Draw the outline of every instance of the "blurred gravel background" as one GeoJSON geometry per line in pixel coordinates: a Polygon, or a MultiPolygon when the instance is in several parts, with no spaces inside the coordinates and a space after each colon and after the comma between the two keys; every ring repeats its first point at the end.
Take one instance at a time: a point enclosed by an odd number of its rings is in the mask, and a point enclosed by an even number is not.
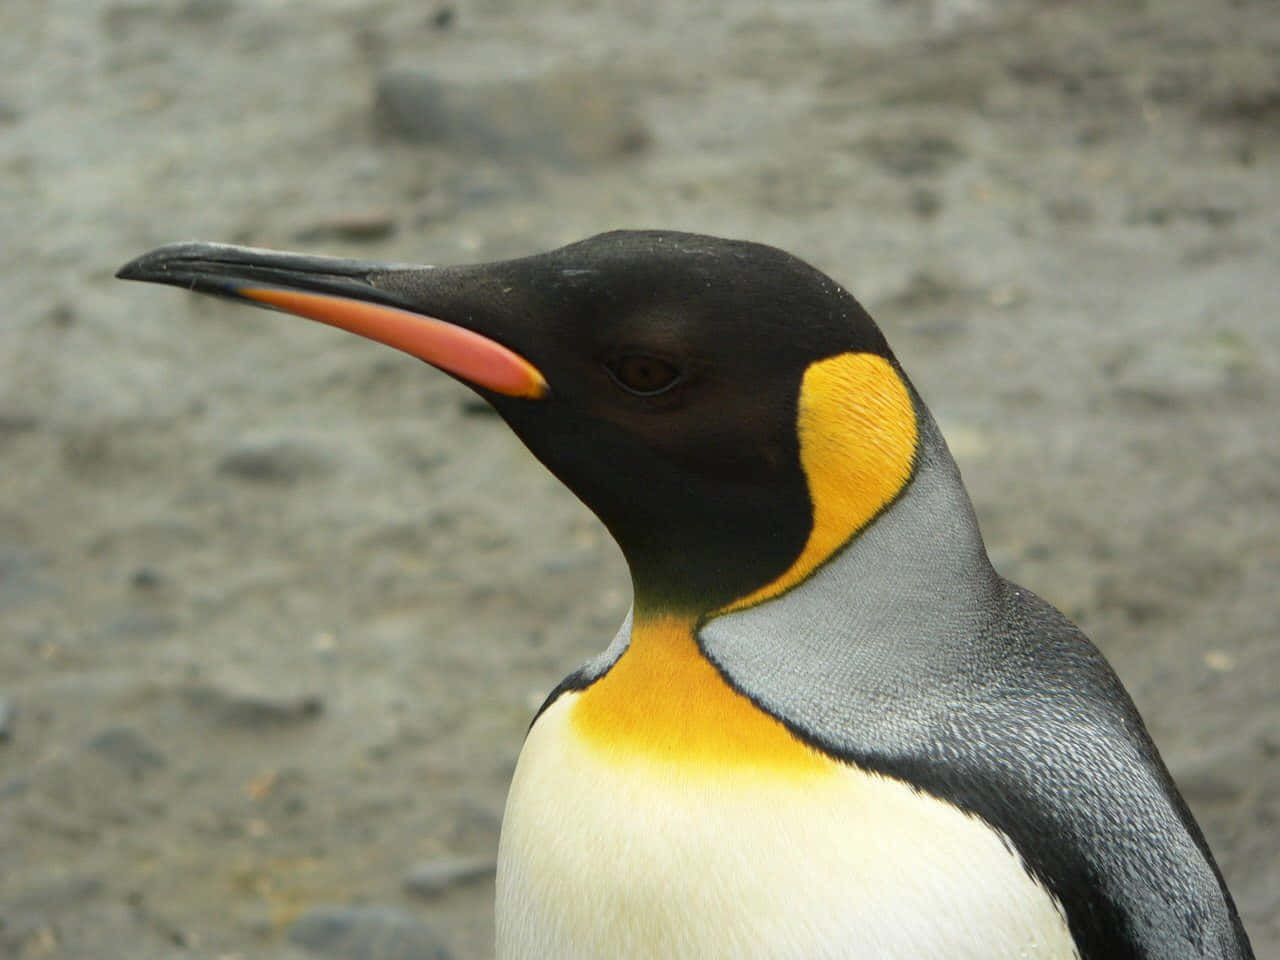
{"type": "Polygon", "coordinates": [[[871,309],[943,424],[969,481],[996,565],[1076,618],[1115,662],[1215,847],[1261,957],[1280,957],[1280,426],[1280,163],[1280,19],[1275,2],[948,0],[825,2],[242,0],[5,0],[0,6],[0,832],[0,958],[476,958],[491,955],[492,867],[506,785],[531,711],[559,678],[609,640],[629,601],[624,566],[602,530],[463,389],[411,359],[313,324],[112,280],[118,264],[159,242],[203,238],[415,262],[459,262],[535,252],[611,227],[663,226],[758,239],[793,250],[839,278],[871,309]]]}

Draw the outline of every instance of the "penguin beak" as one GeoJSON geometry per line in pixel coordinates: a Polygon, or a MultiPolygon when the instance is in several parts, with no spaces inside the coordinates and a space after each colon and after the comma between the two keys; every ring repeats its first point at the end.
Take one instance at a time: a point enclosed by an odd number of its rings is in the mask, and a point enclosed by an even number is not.
{"type": "MultiPolygon", "coordinates": [[[[548,383],[539,370],[522,356],[492,337],[500,332],[474,329],[427,314],[398,291],[377,285],[377,280],[406,271],[430,275],[429,269],[208,243],[191,242],[162,246],[124,265],[116,274],[117,278],[167,284],[298,315],[355,333],[412,355],[477,388],[510,397],[541,399],[549,393],[548,383]]],[[[457,298],[442,295],[442,304],[457,298]]]]}

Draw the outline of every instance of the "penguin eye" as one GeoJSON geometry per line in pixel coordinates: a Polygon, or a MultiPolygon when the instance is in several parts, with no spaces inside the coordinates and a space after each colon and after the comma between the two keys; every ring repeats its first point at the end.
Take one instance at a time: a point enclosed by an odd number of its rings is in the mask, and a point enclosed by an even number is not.
{"type": "Polygon", "coordinates": [[[659,394],[670,388],[680,379],[681,371],[670,362],[654,356],[638,354],[628,354],[620,357],[606,366],[614,380],[626,390],[636,395],[647,396],[659,394]]]}

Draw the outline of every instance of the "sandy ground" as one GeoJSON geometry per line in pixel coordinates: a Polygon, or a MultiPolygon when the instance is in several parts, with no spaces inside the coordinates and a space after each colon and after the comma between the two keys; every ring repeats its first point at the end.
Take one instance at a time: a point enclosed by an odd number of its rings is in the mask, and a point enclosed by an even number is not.
{"type": "Polygon", "coordinates": [[[0,912],[0,957],[301,957],[304,943],[338,957],[477,956],[491,954],[490,877],[506,784],[532,708],[561,676],[607,641],[629,603],[625,567],[601,529],[465,391],[413,360],[316,325],[111,279],[122,261],[161,242],[197,237],[418,262],[461,262],[536,251],[615,226],[663,226],[760,239],[798,252],[846,283],[876,315],[954,443],[998,567],[1068,611],[1115,662],[1210,838],[1262,958],[1280,957],[1280,436],[1276,379],[1280,366],[1280,19],[1272,2],[1040,3],[969,0],[682,4],[478,0],[441,6],[385,0],[5,0],[0,6],[0,912]],[[373,935],[301,932],[295,921],[317,907],[359,904],[408,911],[361,914],[373,935]]]}

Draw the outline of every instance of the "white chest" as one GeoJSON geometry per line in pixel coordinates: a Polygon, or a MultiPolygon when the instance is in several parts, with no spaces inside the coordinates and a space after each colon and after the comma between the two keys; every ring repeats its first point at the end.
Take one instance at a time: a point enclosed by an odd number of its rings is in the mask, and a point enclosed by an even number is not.
{"type": "Polygon", "coordinates": [[[1078,957],[1061,912],[1050,895],[1028,875],[1000,835],[973,817],[903,784],[833,762],[827,773],[798,776],[738,769],[697,775],[677,767],[610,756],[578,736],[569,718],[578,694],[565,694],[546,711],[530,732],[513,781],[503,826],[497,881],[497,953],[499,960],[616,958],[810,960],[856,958],[942,960],[1013,958],[1068,960],[1078,957]]]}

